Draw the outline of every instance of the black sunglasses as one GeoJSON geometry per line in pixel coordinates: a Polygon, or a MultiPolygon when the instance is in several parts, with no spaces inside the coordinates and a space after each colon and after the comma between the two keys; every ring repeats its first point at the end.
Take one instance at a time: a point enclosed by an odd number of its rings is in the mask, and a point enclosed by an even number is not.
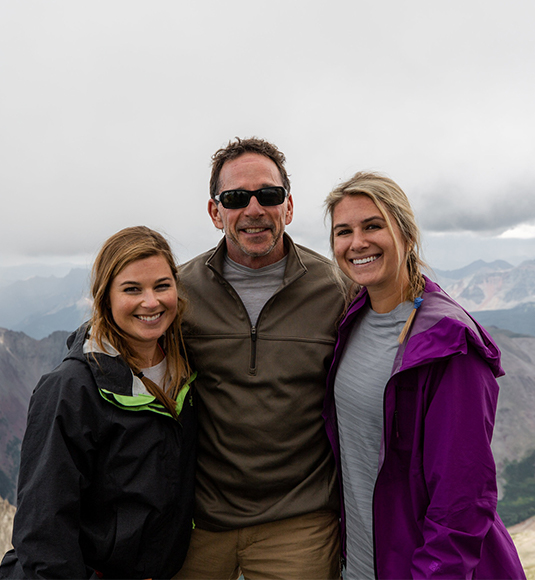
{"type": "Polygon", "coordinates": [[[250,191],[237,189],[224,191],[214,197],[216,203],[221,203],[225,209],[237,209],[247,207],[252,196],[256,197],[260,205],[265,206],[274,206],[282,204],[288,195],[286,189],[281,186],[271,186],[262,188],[255,191],[250,191]]]}

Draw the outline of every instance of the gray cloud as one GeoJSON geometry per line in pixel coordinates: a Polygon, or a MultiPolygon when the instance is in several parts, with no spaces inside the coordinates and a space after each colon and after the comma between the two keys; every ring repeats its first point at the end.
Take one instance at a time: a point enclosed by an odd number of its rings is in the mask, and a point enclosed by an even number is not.
{"type": "Polygon", "coordinates": [[[424,229],[433,232],[471,232],[489,235],[498,235],[520,224],[535,222],[535,178],[531,184],[523,183],[516,186],[509,184],[493,190],[479,191],[474,192],[460,184],[456,186],[438,186],[434,188],[427,194],[420,196],[418,207],[419,222],[424,229]]]}
{"type": "Polygon", "coordinates": [[[455,0],[439,5],[424,0],[378,3],[273,0],[268,7],[243,0],[185,2],[132,0],[77,2],[64,0],[0,2],[0,159],[0,192],[1,198],[0,261],[92,256],[105,238],[121,227],[143,223],[166,232],[173,239],[180,261],[213,245],[219,238],[206,213],[210,154],[234,136],[260,135],[277,143],[286,154],[296,203],[295,223],[288,229],[302,242],[323,251],[327,248],[321,208],[325,195],[340,180],[363,168],[383,171],[400,183],[413,202],[422,226],[433,231],[497,232],[535,216],[527,197],[534,182],[535,139],[526,128],[535,126],[535,78],[531,71],[535,55],[532,26],[535,6],[528,0],[511,3],[492,1],[455,0]]]}

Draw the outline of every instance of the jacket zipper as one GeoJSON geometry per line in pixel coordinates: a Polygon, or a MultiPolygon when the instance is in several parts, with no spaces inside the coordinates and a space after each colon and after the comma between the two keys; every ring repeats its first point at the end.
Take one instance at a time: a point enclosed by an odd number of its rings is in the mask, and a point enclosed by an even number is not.
{"type": "Polygon", "coordinates": [[[249,373],[255,376],[256,372],[256,349],[257,333],[257,329],[255,325],[252,325],[250,333],[251,337],[251,347],[250,366],[249,373]]]}
{"type": "Polygon", "coordinates": [[[394,422],[395,428],[396,438],[400,439],[399,428],[398,411],[399,410],[395,409],[394,414],[394,422]]]}
{"type": "MultiPolygon", "coordinates": [[[[387,426],[385,421],[386,417],[386,392],[394,374],[388,380],[385,386],[383,397],[382,413],[383,415],[383,434],[382,436],[384,448],[382,461],[374,484],[372,498],[372,529],[373,551],[373,555],[375,578],[379,578],[378,571],[378,564],[376,554],[376,529],[375,514],[374,512],[377,482],[382,471],[386,457],[387,437],[387,426]]],[[[397,405],[397,394],[396,387],[394,384],[395,405],[393,418],[394,422],[393,429],[395,430],[396,438],[400,438],[399,429],[399,425],[397,405]]]]}
{"type": "MultiPolygon", "coordinates": [[[[249,374],[256,375],[256,352],[257,330],[257,325],[251,325],[250,333],[251,339],[251,344],[250,363],[249,374]]],[[[243,301],[231,284],[230,285],[218,270],[211,266],[210,267],[222,281],[228,292],[236,297],[242,305],[243,309],[247,312],[243,301]]],[[[283,280],[283,283],[279,289],[275,291],[271,297],[266,302],[263,306],[258,316],[257,323],[260,319],[263,311],[267,304],[273,300],[275,296],[279,294],[281,290],[305,274],[303,271],[299,276],[295,275],[288,281],[283,280]]]]}
{"type": "MultiPolygon", "coordinates": [[[[249,375],[256,375],[256,352],[257,330],[257,326],[251,323],[250,330],[251,346],[250,357],[249,375]]],[[[246,312],[247,318],[249,318],[247,310],[241,298],[234,288],[223,277],[219,272],[215,271],[216,273],[221,279],[228,292],[236,298],[246,312]]],[[[278,292],[277,291],[270,297],[259,313],[257,322],[260,319],[261,313],[268,301],[269,303],[278,292]]]]}

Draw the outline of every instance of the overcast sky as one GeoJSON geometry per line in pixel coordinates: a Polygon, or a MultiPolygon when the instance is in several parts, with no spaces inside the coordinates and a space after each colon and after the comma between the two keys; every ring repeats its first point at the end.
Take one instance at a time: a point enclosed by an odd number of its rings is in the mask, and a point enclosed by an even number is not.
{"type": "Polygon", "coordinates": [[[213,246],[220,238],[206,212],[211,154],[234,137],[260,136],[274,142],[286,154],[296,214],[288,230],[296,241],[328,254],[322,204],[328,190],[360,169],[385,172],[402,186],[413,203],[424,237],[425,258],[436,269],[454,269],[477,259],[504,259],[516,264],[535,257],[535,5],[532,1],[452,0],[447,2],[398,0],[272,0],[266,3],[249,0],[76,0],[1,0],[0,5],[0,266],[28,262],[88,261],[107,237],[125,226],[144,224],[167,233],[181,262],[213,246]]]}

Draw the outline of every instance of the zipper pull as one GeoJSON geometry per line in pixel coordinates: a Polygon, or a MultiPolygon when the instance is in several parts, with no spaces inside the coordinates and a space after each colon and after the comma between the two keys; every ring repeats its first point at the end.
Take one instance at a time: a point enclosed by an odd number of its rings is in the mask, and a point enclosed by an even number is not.
{"type": "Polygon", "coordinates": [[[256,375],[256,352],[257,332],[257,328],[253,325],[250,330],[251,342],[250,356],[249,369],[249,374],[256,375]]]}
{"type": "Polygon", "coordinates": [[[394,412],[394,420],[395,426],[396,436],[399,440],[400,435],[399,434],[399,427],[398,416],[398,412],[396,409],[394,412]]]}

